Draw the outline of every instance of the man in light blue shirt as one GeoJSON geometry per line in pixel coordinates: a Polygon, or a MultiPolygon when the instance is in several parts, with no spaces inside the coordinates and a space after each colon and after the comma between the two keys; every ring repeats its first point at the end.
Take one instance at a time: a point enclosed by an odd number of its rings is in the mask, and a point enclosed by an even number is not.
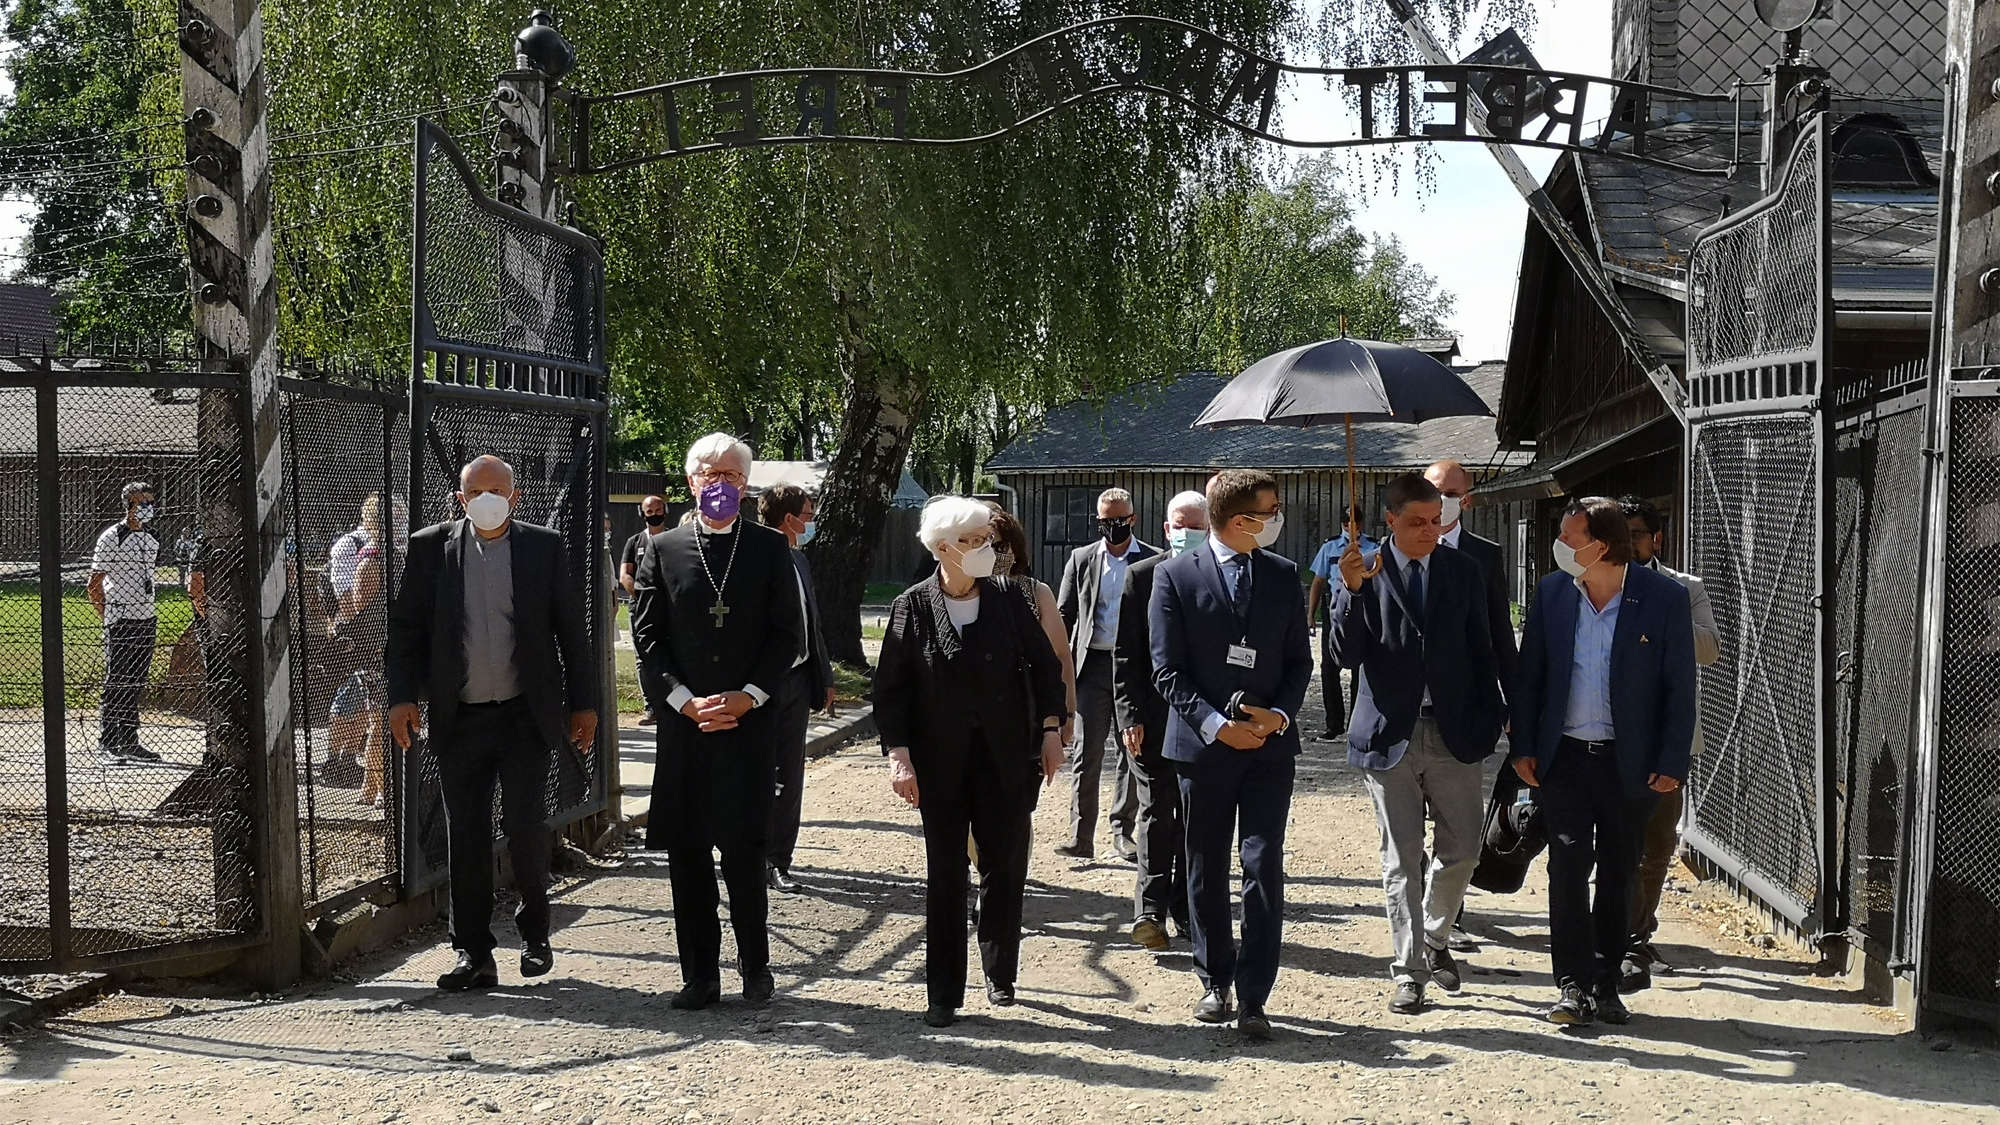
{"type": "Polygon", "coordinates": [[[1619,504],[1597,496],[1570,503],[1553,550],[1560,571],[1541,581],[1524,629],[1517,689],[1510,698],[1512,766],[1533,792],[1547,830],[1552,969],[1562,994],[1546,1016],[1557,1024],[1625,1023],[1631,1016],[1619,994],[1619,976],[1631,919],[1643,834],[1659,796],[1676,792],[1687,775],[1695,722],[1695,644],[1689,593],[1676,581],[1633,562],[1632,537],[1619,504]]]}

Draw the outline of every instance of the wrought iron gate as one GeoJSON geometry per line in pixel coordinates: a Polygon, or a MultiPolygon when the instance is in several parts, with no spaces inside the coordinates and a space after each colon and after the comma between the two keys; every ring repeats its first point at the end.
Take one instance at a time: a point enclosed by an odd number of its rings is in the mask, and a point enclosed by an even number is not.
{"type": "Polygon", "coordinates": [[[1827,624],[1828,569],[1824,549],[1828,432],[1822,401],[1828,317],[1826,123],[1822,114],[1802,130],[1788,166],[1770,195],[1704,232],[1691,249],[1689,263],[1687,488],[1692,566],[1708,587],[1723,641],[1721,660],[1702,671],[1700,701],[1704,750],[1691,769],[1689,842],[1697,852],[1807,936],[1821,931],[1829,883],[1827,624]]]}
{"type": "MultiPolygon", "coordinates": [[[[603,264],[597,242],[578,231],[546,222],[488,197],[467,160],[444,131],[421,119],[417,125],[409,488],[412,528],[454,516],[458,469],[472,457],[492,452],[513,464],[521,497],[517,517],[559,530],[566,545],[570,575],[585,591],[586,627],[601,668],[608,658],[613,629],[602,595],[610,579],[604,534],[607,388],[603,332],[603,264]]],[[[445,838],[438,774],[430,754],[404,756],[403,887],[411,893],[435,886],[445,879],[445,838]]],[[[559,826],[602,812],[607,800],[607,754],[616,753],[616,721],[607,715],[588,761],[563,748],[552,748],[548,794],[549,822],[559,826]]]]}

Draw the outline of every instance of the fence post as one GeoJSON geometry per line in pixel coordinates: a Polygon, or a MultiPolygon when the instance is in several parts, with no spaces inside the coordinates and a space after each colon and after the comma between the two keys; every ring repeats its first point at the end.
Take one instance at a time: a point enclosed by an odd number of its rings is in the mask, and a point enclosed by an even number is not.
{"type": "Polygon", "coordinates": [[[181,0],[179,38],[189,169],[187,229],[196,326],[205,366],[243,373],[240,392],[203,391],[198,436],[207,478],[231,485],[204,495],[210,544],[241,535],[241,561],[232,562],[209,591],[210,684],[229,688],[218,700],[212,770],[249,791],[247,817],[219,808],[216,822],[217,900],[225,927],[260,924],[268,939],[244,964],[265,987],[283,986],[300,975],[303,913],[289,684],[290,642],[275,337],[277,312],[270,219],[270,171],[261,0],[181,0]],[[225,864],[224,850],[241,847],[251,861],[225,864]]]}

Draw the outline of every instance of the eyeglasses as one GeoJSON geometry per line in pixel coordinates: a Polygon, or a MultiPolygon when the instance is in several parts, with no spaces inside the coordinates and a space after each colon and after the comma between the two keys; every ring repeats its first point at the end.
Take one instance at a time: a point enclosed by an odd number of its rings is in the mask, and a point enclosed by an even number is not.
{"type": "Polygon", "coordinates": [[[717,482],[727,482],[739,488],[743,486],[747,479],[744,473],[731,469],[701,469],[691,474],[694,480],[705,485],[717,482]]]}
{"type": "Polygon", "coordinates": [[[993,543],[994,538],[991,532],[985,533],[973,533],[959,537],[956,541],[960,548],[967,551],[975,550],[993,543]]]}

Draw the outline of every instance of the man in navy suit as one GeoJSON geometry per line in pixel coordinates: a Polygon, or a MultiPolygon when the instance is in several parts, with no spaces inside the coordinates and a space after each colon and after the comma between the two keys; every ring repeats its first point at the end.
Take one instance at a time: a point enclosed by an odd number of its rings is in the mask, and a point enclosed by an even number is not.
{"type": "Polygon", "coordinates": [[[1240,1002],[1239,1029],[1251,1038],[1268,1039],[1272,1030],[1264,1009],[1278,970],[1283,902],[1283,842],[1300,742],[1292,721],[1311,681],[1312,657],[1297,565],[1266,550],[1282,530],[1283,514],[1275,478],[1258,470],[1225,470],[1207,483],[1212,533],[1204,547],[1156,565],[1149,608],[1151,647],[1156,686],[1170,709],[1163,753],[1178,766],[1182,796],[1195,969],[1206,991],[1193,1014],[1204,1023],[1223,1023],[1230,1017],[1232,988],[1240,1002]],[[1243,924],[1240,954],[1231,917],[1232,838],[1239,839],[1243,879],[1243,924]]]}
{"type": "Polygon", "coordinates": [[[1332,649],[1342,665],[1359,671],[1360,685],[1349,735],[1348,764],[1360,770],[1377,814],[1389,922],[1395,945],[1393,1012],[1412,1015],[1422,1008],[1425,984],[1433,980],[1450,993],[1460,989],[1461,976],[1447,944],[1484,838],[1482,763],[1494,750],[1504,721],[1483,569],[1469,553],[1440,549],[1442,500],[1439,489],[1422,475],[1409,473],[1390,481],[1385,493],[1390,537],[1377,566],[1352,545],[1340,560],[1341,581],[1332,611],[1332,649]],[[1435,822],[1435,845],[1426,852],[1425,809],[1435,822]]]}
{"type": "Polygon", "coordinates": [[[1557,1024],[1626,1023],[1630,1015],[1619,995],[1618,976],[1627,938],[1642,835],[1658,796],[1677,791],[1687,775],[1696,716],[1696,667],[1689,593],[1678,582],[1632,562],[1632,538],[1621,507],[1613,500],[1593,496],[1569,504],[1553,551],[1561,572],[1541,580],[1523,632],[1520,677],[1509,699],[1513,721],[1512,765],[1531,788],[1549,836],[1550,922],[1553,972],[1562,994],[1546,1016],[1557,1024]],[[1596,868],[1596,900],[1591,899],[1592,865],[1596,868]]]}

